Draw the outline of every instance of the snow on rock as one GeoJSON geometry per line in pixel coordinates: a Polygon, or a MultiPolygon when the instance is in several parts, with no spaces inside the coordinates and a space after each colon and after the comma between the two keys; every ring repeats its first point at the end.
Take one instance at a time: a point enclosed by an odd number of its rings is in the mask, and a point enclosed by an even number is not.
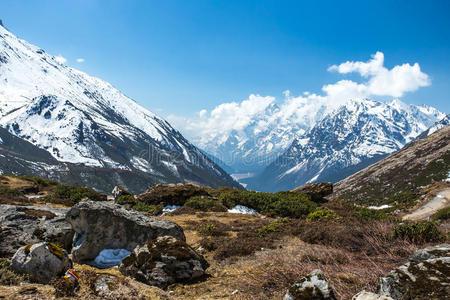
{"type": "Polygon", "coordinates": [[[167,205],[163,207],[163,212],[171,212],[181,208],[183,206],[173,205],[167,205]]]}
{"type": "Polygon", "coordinates": [[[110,268],[116,266],[118,266],[124,258],[128,256],[131,252],[125,249],[106,249],[102,250],[91,264],[96,267],[101,268],[110,268]]]}
{"type": "Polygon", "coordinates": [[[257,214],[259,213],[255,210],[242,205],[236,205],[236,206],[228,210],[229,213],[248,214],[257,214]]]}
{"type": "Polygon", "coordinates": [[[379,210],[386,209],[392,207],[392,206],[385,204],[386,205],[376,206],[369,206],[366,208],[374,210],[379,210]]]}

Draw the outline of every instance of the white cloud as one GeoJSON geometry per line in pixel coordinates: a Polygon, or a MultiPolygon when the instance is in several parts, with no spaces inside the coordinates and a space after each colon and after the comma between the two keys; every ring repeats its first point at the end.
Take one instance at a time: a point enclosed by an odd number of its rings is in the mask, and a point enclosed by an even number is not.
{"type": "Polygon", "coordinates": [[[332,66],[327,70],[345,74],[355,72],[368,79],[368,81],[364,84],[368,91],[366,93],[370,95],[384,96],[401,97],[407,92],[411,92],[417,90],[418,88],[430,85],[431,81],[428,75],[422,72],[418,63],[411,65],[407,63],[396,66],[390,70],[384,67],[384,55],[382,52],[378,52],[367,62],[352,62],[348,61],[341,64],[332,66]]]}
{"type": "Polygon", "coordinates": [[[247,135],[248,126],[256,127],[255,131],[265,131],[268,127],[278,126],[282,131],[284,127],[288,127],[295,123],[305,130],[326,112],[352,99],[368,98],[378,96],[389,96],[397,98],[402,96],[406,93],[431,84],[429,76],[422,72],[418,63],[411,65],[407,63],[388,69],[384,66],[384,56],[383,52],[376,52],[368,62],[350,61],[331,66],[327,71],[335,71],[341,74],[351,73],[355,72],[361,75],[363,81],[357,82],[350,80],[341,80],[335,83],[322,85],[321,93],[315,93],[306,91],[294,98],[289,90],[283,91],[284,99],[276,105],[276,99],[271,96],[250,95],[248,99],[238,102],[232,102],[220,104],[209,113],[205,110],[201,110],[196,118],[182,118],[169,115],[168,119],[185,134],[193,138],[202,146],[215,139],[225,138],[232,131],[238,132],[237,136],[242,137],[247,135]]]}
{"type": "Polygon", "coordinates": [[[86,60],[83,58],[78,58],[77,57],[76,62],[81,63],[82,63],[86,60]]]}
{"type": "Polygon", "coordinates": [[[67,59],[61,55],[57,55],[59,56],[55,56],[54,58],[57,62],[61,64],[65,64],[67,61],[67,59]]]}

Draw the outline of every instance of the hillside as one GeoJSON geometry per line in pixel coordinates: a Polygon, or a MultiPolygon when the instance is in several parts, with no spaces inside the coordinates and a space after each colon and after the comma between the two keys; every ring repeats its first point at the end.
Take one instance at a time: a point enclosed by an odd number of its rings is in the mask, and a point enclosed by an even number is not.
{"type": "Polygon", "coordinates": [[[448,180],[450,173],[450,126],[446,126],[431,134],[423,138],[413,142],[403,149],[360,171],[338,182],[335,186],[333,197],[347,199],[360,203],[369,203],[388,204],[393,202],[413,200],[417,197],[417,193],[424,187],[435,181],[448,180]]]}

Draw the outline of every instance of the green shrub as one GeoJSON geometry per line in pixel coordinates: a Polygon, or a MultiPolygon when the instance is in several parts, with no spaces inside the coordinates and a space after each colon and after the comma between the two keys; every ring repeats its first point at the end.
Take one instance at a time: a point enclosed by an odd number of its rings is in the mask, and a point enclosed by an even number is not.
{"type": "Polygon", "coordinates": [[[364,207],[355,207],[357,206],[353,207],[355,216],[360,220],[362,221],[373,220],[385,220],[389,218],[389,217],[383,210],[379,210],[371,209],[364,207]]]}
{"type": "Polygon", "coordinates": [[[17,274],[12,271],[10,261],[4,258],[0,258],[0,285],[16,285],[20,284],[24,280],[23,276],[17,274]]]}
{"type": "Polygon", "coordinates": [[[162,213],[163,205],[161,204],[157,205],[147,204],[143,202],[139,201],[132,207],[132,209],[152,215],[158,215],[162,213]]]}
{"type": "Polygon", "coordinates": [[[58,182],[51,180],[35,176],[23,175],[21,176],[14,176],[17,178],[21,179],[34,183],[34,184],[44,186],[44,187],[58,185],[58,182]]]}
{"type": "Polygon", "coordinates": [[[450,218],[450,207],[446,207],[439,210],[433,215],[433,220],[437,221],[438,220],[449,220],[450,218]]]}
{"type": "Polygon", "coordinates": [[[97,192],[92,189],[86,187],[76,186],[64,185],[60,184],[55,187],[52,195],[50,197],[54,198],[63,199],[69,199],[75,203],[77,203],[83,199],[87,198],[94,201],[103,201],[107,200],[107,196],[97,192]]]}
{"type": "Polygon", "coordinates": [[[404,192],[400,192],[393,195],[388,198],[387,203],[395,203],[397,208],[402,208],[414,206],[415,202],[418,197],[416,193],[412,191],[402,191],[404,192]]]}
{"type": "Polygon", "coordinates": [[[228,234],[227,229],[230,229],[226,225],[219,222],[214,222],[212,223],[206,223],[198,224],[196,228],[197,234],[204,237],[209,236],[227,236],[228,234]]]}
{"type": "Polygon", "coordinates": [[[308,214],[306,219],[308,222],[319,221],[317,220],[328,219],[335,219],[339,217],[331,210],[327,209],[319,209],[315,211],[308,214]]]}
{"type": "Polygon", "coordinates": [[[305,194],[286,192],[280,192],[275,194],[250,191],[233,190],[233,191],[221,194],[219,199],[226,207],[230,208],[236,205],[242,205],[254,209],[263,214],[284,216],[297,218],[306,215],[316,209],[317,205],[309,199],[311,197],[305,194]]]}
{"type": "Polygon", "coordinates": [[[123,205],[128,204],[132,204],[136,203],[136,200],[133,195],[129,194],[125,194],[120,196],[117,198],[117,203],[123,205]]]}
{"type": "Polygon", "coordinates": [[[24,195],[23,193],[15,189],[11,189],[7,187],[0,187],[0,196],[15,197],[19,197],[24,195]]]}
{"type": "Polygon", "coordinates": [[[271,233],[279,231],[279,228],[281,224],[284,224],[289,222],[291,220],[288,218],[279,218],[274,221],[255,230],[261,238],[271,233]]]}
{"type": "Polygon", "coordinates": [[[221,203],[221,202],[215,199],[205,196],[195,196],[190,198],[186,201],[185,206],[188,207],[198,210],[203,211],[226,211],[226,209],[221,203]]]}
{"type": "Polygon", "coordinates": [[[397,225],[393,228],[392,233],[393,238],[405,239],[411,242],[417,243],[436,242],[443,241],[444,237],[443,233],[437,228],[435,223],[430,221],[420,221],[422,222],[410,223],[405,223],[397,225]]]}

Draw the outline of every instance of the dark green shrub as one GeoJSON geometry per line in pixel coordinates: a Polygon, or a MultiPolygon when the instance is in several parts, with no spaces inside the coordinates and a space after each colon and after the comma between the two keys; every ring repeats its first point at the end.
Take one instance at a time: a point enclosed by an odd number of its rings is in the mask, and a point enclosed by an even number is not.
{"type": "Polygon", "coordinates": [[[55,187],[52,195],[48,196],[52,198],[63,199],[69,199],[75,203],[79,203],[82,199],[87,198],[93,201],[103,201],[107,200],[107,196],[97,192],[92,189],[86,187],[76,186],[64,185],[60,184],[55,187]]]}
{"type": "Polygon", "coordinates": [[[157,205],[147,204],[143,202],[139,201],[132,207],[132,209],[152,215],[157,215],[161,214],[163,209],[163,205],[161,204],[157,205]]]}
{"type": "Polygon", "coordinates": [[[371,209],[364,207],[355,207],[357,206],[353,207],[355,216],[360,220],[362,221],[373,220],[385,220],[389,218],[389,217],[383,210],[379,210],[371,209]]]}
{"type": "Polygon", "coordinates": [[[227,209],[221,203],[221,202],[215,199],[205,196],[195,196],[190,198],[186,201],[185,206],[188,207],[198,210],[203,211],[226,211],[227,209]]]}
{"type": "Polygon", "coordinates": [[[13,197],[19,197],[24,195],[23,193],[15,189],[11,189],[7,187],[0,187],[0,196],[13,197]]]}
{"type": "Polygon", "coordinates": [[[411,242],[418,243],[435,242],[439,242],[443,240],[444,236],[442,232],[437,228],[435,222],[425,221],[414,223],[406,223],[397,225],[393,228],[392,233],[393,238],[405,239],[411,242]]]}
{"type": "Polygon", "coordinates": [[[255,230],[261,238],[271,233],[279,231],[281,224],[284,224],[289,222],[291,220],[288,218],[279,218],[274,221],[255,230]]]}
{"type": "Polygon", "coordinates": [[[433,215],[433,220],[437,221],[438,220],[449,220],[450,218],[450,207],[446,207],[439,210],[433,215]]]}
{"type": "Polygon", "coordinates": [[[310,213],[309,213],[306,219],[308,222],[319,221],[317,220],[328,219],[335,219],[339,217],[331,210],[327,209],[319,209],[310,213]]]}
{"type": "Polygon", "coordinates": [[[58,182],[51,180],[35,176],[23,175],[21,176],[16,176],[14,177],[19,178],[33,183],[44,187],[58,185],[58,182]]]}
{"type": "Polygon", "coordinates": [[[136,203],[136,200],[133,195],[129,194],[125,194],[118,197],[116,202],[119,204],[124,205],[128,204],[132,204],[136,203]]]}
{"type": "Polygon", "coordinates": [[[242,205],[256,210],[261,213],[270,215],[275,214],[275,215],[293,217],[297,218],[306,215],[315,209],[316,209],[317,205],[309,199],[311,197],[305,194],[286,192],[281,192],[274,194],[259,192],[234,190],[233,191],[226,193],[220,195],[219,199],[226,207],[230,208],[236,205],[242,205]]]}

